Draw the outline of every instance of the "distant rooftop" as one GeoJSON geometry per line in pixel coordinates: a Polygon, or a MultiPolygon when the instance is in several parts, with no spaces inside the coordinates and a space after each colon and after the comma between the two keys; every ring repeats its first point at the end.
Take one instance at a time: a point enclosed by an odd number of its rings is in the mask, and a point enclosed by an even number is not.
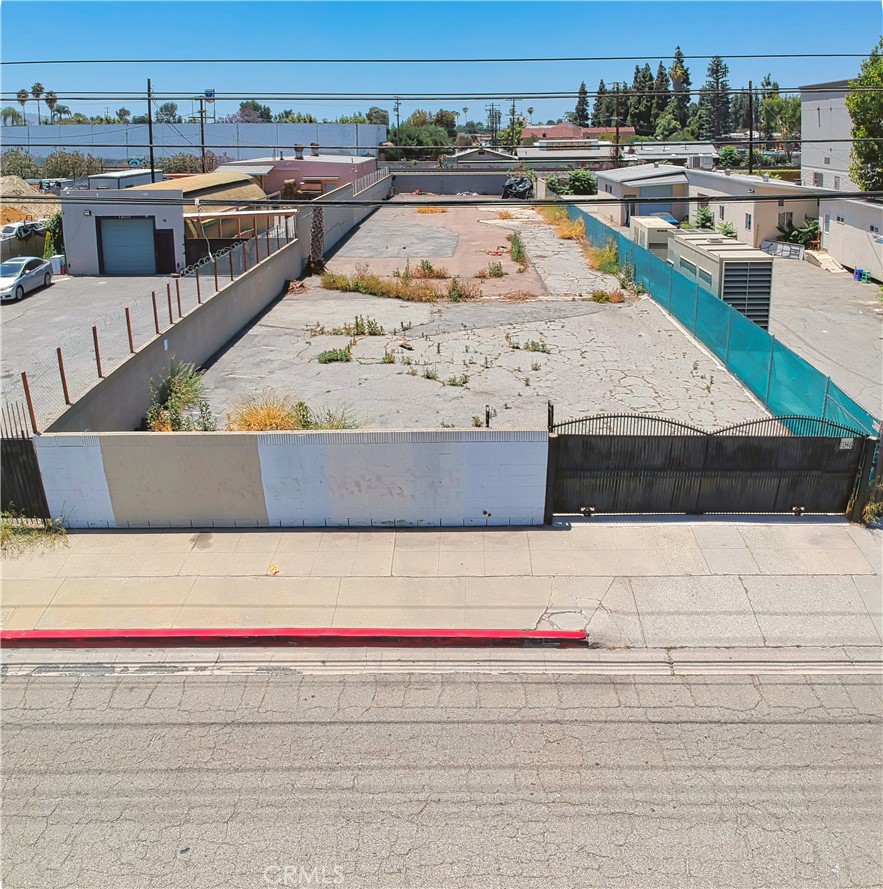
{"type": "Polygon", "coordinates": [[[317,156],[311,155],[309,147],[304,147],[304,158],[299,158],[292,154],[282,158],[274,157],[263,157],[229,161],[220,166],[218,170],[230,170],[240,166],[255,165],[273,165],[294,162],[299,164],[303,162],[312,163],[331,163],[353,165],[366,163],[377,160],[375,156],[366,156],[331,154],[321,154],[317,156]]]}
{"type": "Polygon", "coordinates": [[[824,90],[827,89],[832,90],[847,89],[849,84],[849,80],[841,80],[837,81],[810,84],[806,84],[799,87],[800,91],[814,89],[824,90]]]}
{"type": "Polygon", "coordinates": [[[601,172],[598,175],[606,179],[618,182],[636,182],[642,180],[650,180],[663,177],[670,177],[674,175],[681,175],[686,178],[681,168],[672,165],[648,163],[640,165],[623,167],[601,172]]]}
{"type": "MultiPolygon", "coordinates": [[[[88,179],[102,178],[121,179],[133,176],[147,175],[151,175],[151,170],[143,168],[133,168],[131,169],[113,171],[109,171],[97,174],[89,174],[88,179]]],[[[163,170],[156,168],[153,172],[159,176],[163,176],[163,170]]]]}

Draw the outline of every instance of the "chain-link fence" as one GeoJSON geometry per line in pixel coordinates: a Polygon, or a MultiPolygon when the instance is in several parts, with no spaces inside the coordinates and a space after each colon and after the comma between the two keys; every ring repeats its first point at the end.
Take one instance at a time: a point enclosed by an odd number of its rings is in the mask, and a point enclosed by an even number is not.
{"type": "Polygon", "coordinates": [[[777,417],[799,415],[831,421],[869,435],[879,435],[881,422],[844,393],[832,380],[725,302],[676,270],[660,258],[573,204],[568,204],[570,218],[583,220],[587,239],[595,246],[602,246],[612,239],[617,245],[620,266],[630,261],[635,271],[635,280],[644,286],[650,295],[714,353],[737,378],[777,417]]]}
{"type": "Polygon", "coordinates": [[[68,404],[74,402],[96,383],[118,367],[130,356],[157,336],[171,329],[176,323],[218,292],[294,239],[294,222],[280,219],[278,224],[248,240],[225,247],[186,269],[183,274],[165,278],[145,279],[144,295],[128,301],[112,312],[105,313],[60,339],[53,354],[36,354],[11,377],[4,380],[4,402],[31,402],[39,431],[43,430],[63,412],[68,404]],[[29,394],[25,392],[21,371],[26,373],[29,394]]]}

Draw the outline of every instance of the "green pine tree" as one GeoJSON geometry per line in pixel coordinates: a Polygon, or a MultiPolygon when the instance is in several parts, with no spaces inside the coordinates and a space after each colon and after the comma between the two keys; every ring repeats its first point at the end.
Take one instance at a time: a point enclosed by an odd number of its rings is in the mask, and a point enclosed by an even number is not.
{"type": "Polygon", "coordinates": [[[706,82],[700,92],[699,108],[703,113],[701,136],[705,139],[717,139],[731,131],[731,101],[728,78],[729,69],[721,56],[713,56],[709,63],[706,82]]]}
{"type": "Polygon", "coordinates": [[[683,53],[678,45],[675,51],[673,62],[669,70],[672,92],[672,97],[667,110],[678,123],[679,127],[683,128],[687,126],[690,116],[691,94],[690,96],[691,80],[689,69],[686,65],[683,53]]]}
{"type": "Polygon", "coordinates": [[[587,88],[585,82],[582,81],[579,88],[577,101],[573,117],[573,122],[579,126],[586,127],[590,126],[591,121],[589,108],[587,88]]]}

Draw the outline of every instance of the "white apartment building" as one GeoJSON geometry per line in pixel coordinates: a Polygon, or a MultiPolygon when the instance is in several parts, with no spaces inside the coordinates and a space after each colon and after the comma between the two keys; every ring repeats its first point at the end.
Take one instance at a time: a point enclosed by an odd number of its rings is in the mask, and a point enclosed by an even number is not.
{"type": "Polygon", "coordinates": [[[859,191],[858,187],[849,177],[850,157],[851,119],[845,102],[848,80],[829,82],[801,86],[801,184],[817,188],[825,188],[840,191],[859,191]]]}

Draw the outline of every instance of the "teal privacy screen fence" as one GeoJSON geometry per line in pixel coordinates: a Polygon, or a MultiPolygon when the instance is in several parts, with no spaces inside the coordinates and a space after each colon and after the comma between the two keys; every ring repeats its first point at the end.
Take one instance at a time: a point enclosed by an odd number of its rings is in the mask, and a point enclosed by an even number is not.
{"type": "Polygon", "coordinates": [[[642,284],[649,294],[714,353],[728,369],[776,416],[808,416],[837,423],[867,435],[879,435],[880,422],[848,396],[828,378],[761,328],[716,296],[698,286],[697,282],[681,274],[666,262],[573,204],[567,204],[570,218],[583,220],[587,239],[595,246],[602,246],[612,239],[617,244],[620,267],[629,262],[633,265],[635,281],[642,284]]]}

